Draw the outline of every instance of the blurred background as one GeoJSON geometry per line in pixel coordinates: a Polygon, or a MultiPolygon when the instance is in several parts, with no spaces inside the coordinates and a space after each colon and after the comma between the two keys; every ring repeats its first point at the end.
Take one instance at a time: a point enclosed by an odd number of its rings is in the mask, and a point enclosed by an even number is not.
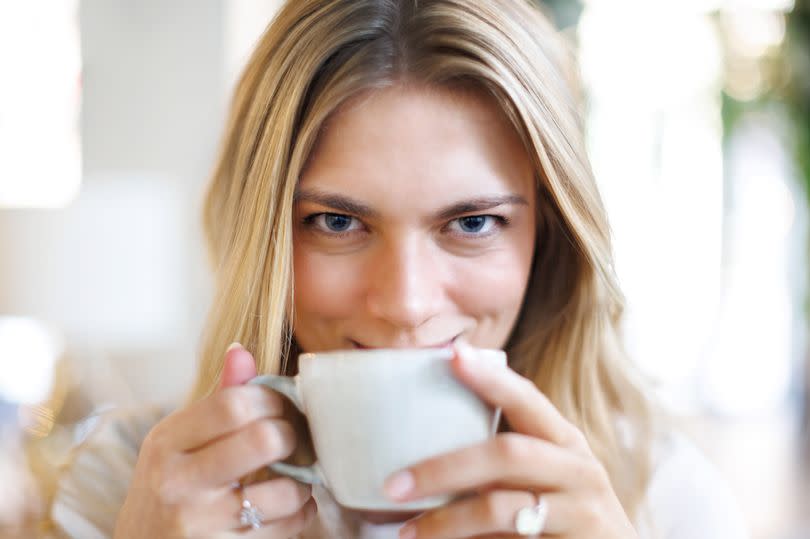
{"type": "MultiPolygon", "coordinates": [[[[181,400],[188,385],[210,292],[199,219],[202,190],[213,162],[231,88],[253,44],[278,7],[275,0],[0,0],[0,538],[38,536],[32,523],[47,504],[47,478],[92,425],[92,418],[108,408],[181,400]]],[[[617,268],[629,302],[625,331],[632,357],[655,382],[660,398],[725,475],[746,515],[754,538],[796,539],[810,537],[808,313],[808,209],[810,205],[810,2],[806,0],[698,0],[598,1],[548,0],[542,4],[578,51],[587,94],[590,152],[614,228],[617,268]]]]}

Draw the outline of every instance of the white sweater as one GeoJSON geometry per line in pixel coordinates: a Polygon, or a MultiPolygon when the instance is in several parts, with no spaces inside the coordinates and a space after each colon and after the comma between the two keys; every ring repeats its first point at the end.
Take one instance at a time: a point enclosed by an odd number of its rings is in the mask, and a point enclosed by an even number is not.
{"type": "MultiPolygon", "coordinates": [[[[140,446],[146,434],[167,411],[155,408],[128,415],[115,414],[104,418],[78,448],[60,476],[50,515],[58,535],[74,539],[108,539],[112,537],[116,516],[125,498],[140,446]]],[[[699,451],[683,436],[672,434],[657,444],[654,456],[655,467],[640,515],[647,515],[636,525],[640,539],[749,539],[744,520],[729,490],[715,469],[699,451]]],[[[344,522],[339,509],[327,491],[320,487],[314,487],[313,494],[319,507],[318,522],[302,539],[397,539],[399,525],[378,525],[344,522]]]]}

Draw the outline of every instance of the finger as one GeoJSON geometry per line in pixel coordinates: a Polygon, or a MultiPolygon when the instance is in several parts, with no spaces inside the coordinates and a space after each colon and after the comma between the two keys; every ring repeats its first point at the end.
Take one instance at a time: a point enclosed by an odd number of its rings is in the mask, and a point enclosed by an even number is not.
{"type": "Polygon", "coordinates": [[[236,530],[244,528],[240,520],[243,499],[248,500],[259,513],[264,522],[271,522],[293,516],[302,509],[311,498],[311,487],[286,478],[280,478],[248,485],[242,489],[225,487],[210,493],[206,497],[190,506],[179,517],[185,519],[178,528],[184,530],[186,536],[204,536],[212,530],[236,530]]]}
{"type": "Polygon", "coordinates": [[[385,491],[393,500],[402,501],[443,494],[455,494],[496,485],[506,485],[516,488],[538,488],[544,491],[579,488],[582,483],[601,485],[605,479],[603,470],[596,460],[562,448],[544,440],[516,433],[504,433],[481,444],[465,448],[423,461],[388,478],[385,483],[385,491]]]}
{"type": "Polygon", "coordinates": [[[565,447],[590,452],[584,437],[576,427],[564,418],[543,393],[530,381],[507,367],[478,359],[474,348],[459,340],[455,345],[456,353],[451,363],[458,377],[477,394],[492,406],[501,408],[505,417],[514,430],[528,435],[542,438],[565,447]]]}
{"type": "Polygon", "coordinates": [[[251,353],[247,350],[238,342],[234,342],[228,348],[225,355],[222,372],[220,377],[219,386],[220,389],[236,385],[242,385],[257,375],[256,363],[251,353]]]}
{"type": "Polygon", "coordinates": [[[169,449],[182,452],[196,450],[224,436],[231,434],[260,419],[279,418],[283,416],[283,401],[279,395],[262,387],[249,385],[225,388],[170,415],[157,425],[150,434],[151,442],[159,444],[169,449]]]}
{"type": "Polygon", "coordinates": [[[234,528],[241,527],[237,519],[233,519],[233,515],[238,515],[242,508],[242,502],[246,499],[256,508],[265,522],[280,520],[286,517],[294,516],[298,512],[312,499],[312,487],[289,478],[283,477],[249,485],[243,488],[241,492],[230,489],[231,497],[235,499],[234,510],[228,515],[234,522],[234,528]]]}
{"type": "Polygon", "coordinates": [[[290,537],[296,537],[311,525],[318,512],[316,503],[314,499],[310,499],[298,512],[293,515],[277,520],[263,523],[261,528],[240,533],[235,537],[253,539],[286,539],[290,537]]]}
{"type": "MultiPolygon", "coordinates": [[[[423,514],[405,524],[400,532],[400,537],[408,537],[412,529],[418,539],[448,539],[484,536],[508,536],[517,534],[516,520],[518,514],[522,509],[535,507],[538,503],[536,495],[528,491],[496,490],[460,500],[423,514]]],[[[543,534],[556,535],[564,533],[570,529],[570,523],[575,516],[573,502],[563,494],[544,494],[542,499],[547,508],[547,516],[543,530],[543,534]]]]}
{"type": "Polygon", "coordinates": [[[197,448],[263,417],[280,417],[283,412],[283,404],[280,396],[273,392],[258,388],[234,388],[256,376],[256,367],[254,357],[240,343],[232,343],[225,353],[223,368],[219,384],[219,391],[167,417],[152,434],[152,438],[158,437],[164,445],[171,449],[183,451],[197,448]]]}
{"type": "Polygon", "coordinates": [[[224,437],[200,449],[182,456],[171,471],[176,480],[168,481],[182,492],[191,493],[204,489],[228,486],[243,476],[273,462],[282,460],[292,454],[296,445],[296,436],[292,427],[287,421],[279,419],[260,419],[235,432],[224,437]]]}

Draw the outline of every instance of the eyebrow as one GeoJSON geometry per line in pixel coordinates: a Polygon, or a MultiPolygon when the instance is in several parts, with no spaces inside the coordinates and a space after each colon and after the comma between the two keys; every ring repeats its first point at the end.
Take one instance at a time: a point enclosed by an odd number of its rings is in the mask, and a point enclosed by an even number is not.
{"type": "MultiPolygon", "coordinates": [[[[294,196],[294,203],[305,202],[320,204],[336,211],[354,215],[361,218],[378,218],[380,213],[368,205],[344,195],[314,190],[298,190],[294,196]]],[[[436,215],[437,219],[445,219],[464,214],[485,211],[504,205],[528,205],[528,201],[524,197],[514,194],[477,197],[457,202],[439,210],[436,215]]]]}

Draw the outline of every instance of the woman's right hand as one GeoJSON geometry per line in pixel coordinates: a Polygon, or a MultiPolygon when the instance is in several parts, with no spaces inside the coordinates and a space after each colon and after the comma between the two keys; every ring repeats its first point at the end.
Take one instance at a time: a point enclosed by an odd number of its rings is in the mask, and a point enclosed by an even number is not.
{"type": "Polygon", "coordinates": [[[207,538],[246,537],[287,539],[300,533],[310,524],[317,511],[310,487],[286,478],[278,478],[249,485],[244,488],[244,495],[263,516],[263,528],[246,532],[240,523],[241,493],[232,486],[242,477],[272,462],[282,460],[292,453],[296,444],[294,431],[290,424],[282,419],[282,401],[279,395],[259,386],[241,385],[256,375],[255,361],[251,354],[240,345],[226,352],[219,390],[211,395],[171,414],[157,424],[143,441],[127,496],[116,523],[114,539],[159,538],[207,538]]]}

